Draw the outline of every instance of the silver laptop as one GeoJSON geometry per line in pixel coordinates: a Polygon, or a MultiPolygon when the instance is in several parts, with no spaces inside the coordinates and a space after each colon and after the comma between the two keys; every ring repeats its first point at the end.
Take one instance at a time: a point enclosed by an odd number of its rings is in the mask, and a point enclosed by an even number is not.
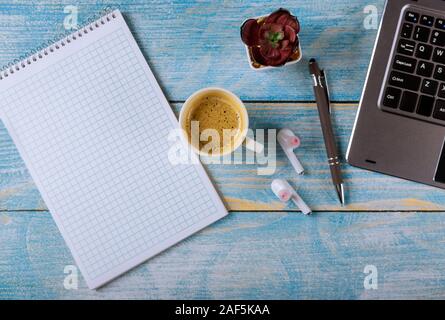
{"type": "Polygon", "coordinates": [[[438,187],[445,188],[445,16],[445,0],[388,0],[386,6],[359,108],[347,154],[347,160],[351,165],[438,187]]]}

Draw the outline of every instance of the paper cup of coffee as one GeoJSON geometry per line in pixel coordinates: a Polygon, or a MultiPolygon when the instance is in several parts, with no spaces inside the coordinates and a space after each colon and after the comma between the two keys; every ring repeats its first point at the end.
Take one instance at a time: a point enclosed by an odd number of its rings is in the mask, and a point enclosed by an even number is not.
{"type": "Polygon", "coordinates": [[[210,156],[214,157],[227,155],[233,152],[245,143],[246,148],[256,152],[262,152],[264,146],[247,137],[249,125],[249,121],[247,109],[243,103],[236,95],[229,91],[221,88],[212,87],[200,90],[190,96],[184,104],[180,113],[179,122],[185,138],[196,153],[202,156],[210,156]]]}

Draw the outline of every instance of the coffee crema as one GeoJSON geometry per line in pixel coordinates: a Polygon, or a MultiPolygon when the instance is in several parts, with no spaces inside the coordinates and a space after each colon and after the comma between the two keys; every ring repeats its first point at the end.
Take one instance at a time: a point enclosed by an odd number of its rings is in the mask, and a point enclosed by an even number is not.
{"type": "Polygon", "coordinates": [[[218,143],[219,148],[218,152],[222,152],[226,148],[232,148],[237,136],[241,133],[242,127],[240,108],[232,101],[221,95],[215,94],[202,97],[195,102],[186,124],[186,130],[190,138],[191,138],[193,134],[199,134],[195,141],[199,141],[199,149],[202,150],[202,148],[210,143],[218,143]],[[210,134],[207,141],[201,141],[202,136],[206,136],[206,130],[213,129],[218,133],[219,141],[212,141],[213,135],[210,134]],[[199,128],[198,132],[193,132],[193,122],[199,124],[199,128]]]}

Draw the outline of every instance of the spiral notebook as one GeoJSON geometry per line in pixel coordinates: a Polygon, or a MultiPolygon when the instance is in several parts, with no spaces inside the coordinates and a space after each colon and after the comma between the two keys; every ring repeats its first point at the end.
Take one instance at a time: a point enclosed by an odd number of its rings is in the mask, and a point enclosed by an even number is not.
{"type": "Polygon", "coordinates": [[[228,214],[224,206],[201,164],[172,165],[168,157],[170,145],[168,134],[179,127],[177,120],[134,39],[120,12],[116,10],[2,72],[0,78],[0,115],[28,168],[89,287],[96,288],[228,214]]]}

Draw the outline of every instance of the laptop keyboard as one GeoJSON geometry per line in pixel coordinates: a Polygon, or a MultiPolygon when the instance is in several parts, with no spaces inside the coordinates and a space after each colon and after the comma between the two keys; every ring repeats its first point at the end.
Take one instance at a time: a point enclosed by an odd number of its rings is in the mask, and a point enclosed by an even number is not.
{"type": "Polygon", "coordinates": [[[384,110],[440,124],[445,125],[445,15],[441,17],[410,8],[403,13],[404,17],[397,40],[394,56],[393,56],[383,97],[381,103],[384,110]]]}

